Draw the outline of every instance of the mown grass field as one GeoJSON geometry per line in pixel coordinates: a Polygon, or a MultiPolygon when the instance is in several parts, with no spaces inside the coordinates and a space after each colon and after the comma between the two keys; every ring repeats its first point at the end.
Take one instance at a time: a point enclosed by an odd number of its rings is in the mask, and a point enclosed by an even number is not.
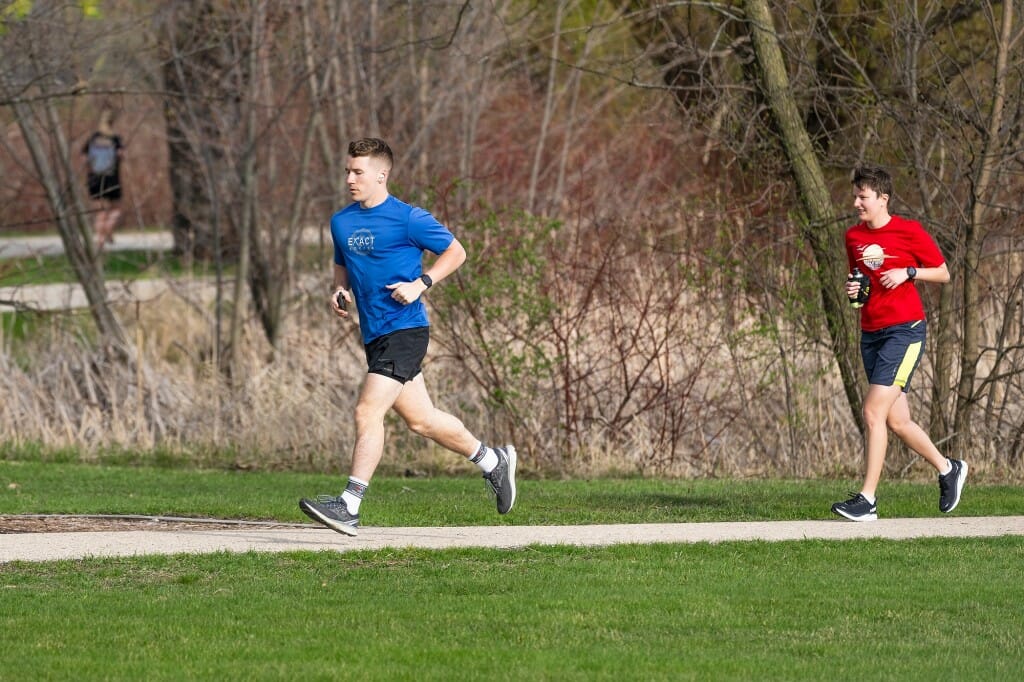
{"type": "MultiPolygon", "coordinates": [[[[104,256],[104,274],[106,279],[132,279],[152,277],[173,277],[186,275],[189,271],[179,258],[170,254],[150,251],[111,251],[104,256]]],[[[75,274],[65,255],[61,254],[0,261],[0,286],[21,286],[70,282],[75,282],[75,274]]],[[[191,270],[191,275],[200,276],[210,274],[207,269],[196,267],[191,270]]]]}
{"type": "MultiPolygon", "coordinates": [[[[4,679],[603,680],[756,679],[1019,679],[1024,669],[1024,628],[1019,606],[1024,598],[1024,538],[993,539],[632,545],[603,548],[538,547],[516,550],[400,550],[152,557],[0,564],[0,670],[4,679]]],[[[647,480],[521,481],[520,502],[508,517],[497,517],[476,475],[461,479],[375,479],[363,515],[370,525],[581,523],[827,518],[829,504],[847,490],[842,483],[811,481],[663,481],[647,480]]],[[[306,474],[225,472],[0,460],[0,513],[132,513],[303,520],[295,505],[297,496],[334,491],[338,478],[306,474]]],[[[935,516],[936,486],[886,482],[882,499],[884,516],[935,516]]],[[[958,514],[1020,514],[1020,490],[1009,486],[968,486],[958,514]]]]}
{"type": "MultiPolygon", "coordinates": [[[[831,502],[844,499],[857,482],[824,480],[685,480],[635,479],[519,480],[519,499],[513,514],[499,518],[476,469],[467,463],[464,477],[438,478],[374,478],[361,512],[362,524],[383,526],[484,525],[554,525],[592,523],[637,523],[828,519],[831,502]]],[[[29,513],[137,514],[307,521],[297,506],[297,499],[322,493],[339,494],[345,485],[341,476],[286,472],[202,470],[183,468],[176,461],[172,467],[116,465],[100,466],[70,462],[0,459],[0,514],[29,513]]],[[[879,512],[882,518],[937,516],[938,484],[884,481],[879,491],[879,512]]],[[[975,485],[969,482],[956,514],[978,516],[1024,514],[1024,496],[1019,486],[975,485]]]]}
{"type": "Polygon", "coordinates": [[[1022,671],[1024,647],[1019,606],[1024,595],[1024,540],[1008,539],[961,540],[741,543],[594,548],[538,547],[521,550],[393,550],[347,554],[311,553],[184,556],[0,565],[4,646],[0,658],[6,679],[447,680],[606,680],[755,679],[1018,680],[1022,671]]]}
{"type": "MultiPolygon", "coordinates": [[[[193,277],[215,276],[215,265],[207,263],[186,264],[182,258],[169,252],[145,250],[107,251],[103,256],[103,271],[106,280],[193,276],[193,277]]],[[[72,283],[76,281],[76,275],[66,256],[61,253],[34,257],[0,260],[0,286],[21,286],[60,283],[72,283]]],[[[298,263],[304,267],[319,267],[320,251],[309,244],[298,249],[298,263]]],[[[222,266],[222,275],[232,278],[236,269],[232,264],[222,266]]]]}

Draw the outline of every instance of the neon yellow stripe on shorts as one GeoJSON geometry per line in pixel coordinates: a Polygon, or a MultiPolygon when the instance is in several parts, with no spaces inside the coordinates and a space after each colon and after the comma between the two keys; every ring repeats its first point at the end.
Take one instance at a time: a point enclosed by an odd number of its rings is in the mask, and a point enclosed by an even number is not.
{"type": "Polygon", "coordinates": [[[894,384],[902,388],[906,386],[909,378],[917,363],[922,349],[922,342],[916,342],[909,345],[906,353],[897,371],[894,384]]]}

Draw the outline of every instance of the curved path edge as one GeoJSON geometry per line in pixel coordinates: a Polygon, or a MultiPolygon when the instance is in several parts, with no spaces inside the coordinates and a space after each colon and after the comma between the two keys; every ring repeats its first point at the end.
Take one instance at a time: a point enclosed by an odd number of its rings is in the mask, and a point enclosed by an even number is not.
{"type": "Polygon", "coordinates": [[[509,549],[535,545],[602,546],[631,543],[683,543],[740,541],[843,540],[876,538],[895,540],[935,537],[992,537],[1024,534],[1024,516],[1001,517],[958,517],[891,519],[862,523],[830,520],[763,522],[728,522],[552,526],[404,527],[364,527],[354,539],[319,527],[257,530],[253,529],[227,530],[79,532],[0,534],[0,563],[15,561],[41,561],[162,554],[232,552],[277,552],[303,550],[339,552],[388,548],[418,548],[435,549],[474,547],[509,549]]]}

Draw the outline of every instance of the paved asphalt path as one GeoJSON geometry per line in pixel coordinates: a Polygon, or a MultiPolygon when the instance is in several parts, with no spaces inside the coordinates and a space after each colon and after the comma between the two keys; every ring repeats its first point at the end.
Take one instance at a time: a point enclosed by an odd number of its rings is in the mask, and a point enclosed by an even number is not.
{"type": "MultiPolygon", "coordinates": [[[[33,236],[0,237],[0,260],[63,254],[63,244],[58,234],[33,236]]],[[[173,246],[173,238],[170,232],[162,231],[131,232],[119,230],[115,232],[115,242],[107,244],[106,251],[170,251],[173,246]]],[[[318,244],[323,237],[330,246],[330,234],[325,234],[322,238],[317,227],[305,227],[302,234],[303,243],[318,244]]]]}
{"type": "Polygon", "coordinates": [[[276,552],[302,550],[343,552],[387,548],[415,548],[438,549],[461,547],[518,548],[533,545],[602,546],[629,543],[686,543],[736,541],[778,541],[811,539],[840,540],[875,538],[898,540],[929,537],[955,538],[1024,535],[1024,516],[998,517],[969,517],[945,516],[932,518],[888,519],[862,523],[833,520],[766,522],[731,522],[558,526],[416,527],[365,527],[355,539],[320,527],[299,525],[281,529],[156,531],[150,530],[0,534],[0,563],[15,561],[37,561],[159,554],[230,552],[276,552]]]}
{"type": "MultiPolygon", "coordinates": [[[[0,286],[0,312],[14,310],[12,303],[34,310],[70,310],[88,307],[88,302],[80,285],[76,283],[55,283],[42,285],[24,286],[0,286]]],[[[58,255],[63,253],[63,245],[58,235],[43,235],[30,237],[0,238],[0,260],[58,255]]],[[[107,282],[108,299],[112,302],[148,301],[156,298],[169,289],[168,282],[161,280],[140,280],[135,281],[107,282]]],[[[166,232],[118,232],[114,243],[108,246],[108,251],[166,251],[172,249],[173,241],[171,234],[166,232]]],[[[205,283],[191,283],[190,288],[201,287],[205,283]]]]}
{"type": "MultiPolygon", "coordinates": [[[[63,247],[60,237],[55,235],[24,236],[0,238],[0,260],[63,254],[63,247]]],[[[167,251],[173,247],[173,239],[170,232],[128,232],[116,231],[114,242],[107,245],[107,251],[146,251],[167,251]]]]}
{"type": "MultiPolygon", "coordinates": [[[[0,312],[12,311],[18,306],[34,310],[74,310],[88,307],[88,302],[81,286],[73,282],[26,286],[0,286],[0,312]]],[[[143,279],[119,281],[106,281],[108,300],[114,303],[125,303],[153,301],[170,291],[190,298],[211,299],[214,293],[212,278],[181,278],[172,282],[164,279],[143,279]]],[[[63,245],[58,235],[43,235],[0,238],[0,261],[63,254],[63,245]]],[[[117,231],[114,243],[107,246],[107,251],[169,251],[173,246],[173,238],[169,232],[127,232],[117,231]]],[[[311,227],[303,230],[302,239],[307,244],[320,244],[322,238],[317,228],[311,227]]],[[[325,238],[330,244],[330,235],[325,238]]]]}

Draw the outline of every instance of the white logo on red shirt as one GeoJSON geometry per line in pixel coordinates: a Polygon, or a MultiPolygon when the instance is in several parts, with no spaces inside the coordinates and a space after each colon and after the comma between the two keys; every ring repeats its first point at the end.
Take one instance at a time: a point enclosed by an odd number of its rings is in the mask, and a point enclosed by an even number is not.
{"type": "Polygon", "coordinates": [[[878,270],[883,264],[885,259],[888,257],[881,246],[877,244],[871,244],[860,247],[861,255],[860,261],[867,267],[873,270],[878,270]]]}

